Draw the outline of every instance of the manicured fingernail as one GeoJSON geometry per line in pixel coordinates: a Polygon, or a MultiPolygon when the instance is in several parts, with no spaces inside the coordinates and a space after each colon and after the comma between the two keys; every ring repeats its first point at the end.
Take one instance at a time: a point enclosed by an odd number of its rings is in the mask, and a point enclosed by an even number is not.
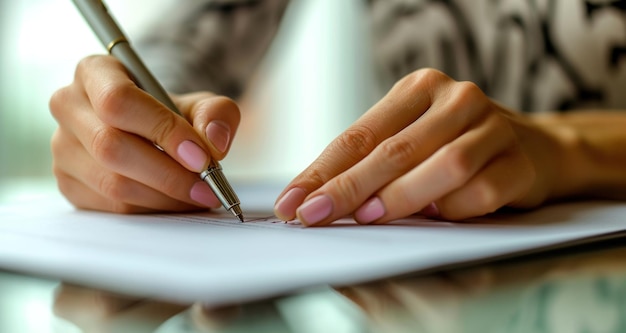
{"type": "Polygon", "coordinates": [[[275,204],[274,209],[275,215],[279,218],[284,221],[288,221],[293,220],[296,216],[296,210],[300,204],[305,200],[306,194],[304,190],[300,188],[296,187],[291,189],[275,204]]]}
{"type": "Polygon", "coordinates": [[[191,188],[190,195],[191,199],[205,206],[212,208],[219,208],[221,205],[219,201],[209,186],[204,182],[200,181],[195,183],[191,188]]]}
{"type": "Polygon", "coordinates": [[[207,138],[213,145],[217,149],[221,152],[225,152],[228,146],[230,139],[230,130],[229,126],[225,123],[221,121],[212,121],[206,128],[206,134],[207,138]]]}
{"type": "Polygon", "coordinates": [[[178,147],[177,152],[179,156],[189,167],[195,171],[199,172],[203,171],[204,167],[207,163],[208,157],[206,153],[195,143],[191,141],[187,140],[181,143],[178,147]]]}
{"type": "Polygon", "coordinates": [[[329,216],[332,212],[333,208],[333,203],[329,196],[324,195],[320,195],[309,200],[299,207],[297,211],[297,215],[299,216],[302,223],[308,226],[313,225],[321,221],[329,216]]]}
{"type": "Polygon", "coordinates": [[[427,217],[439,217],[440,212],[437,206],[433,201],[432,203],[431,203],[420,211],[421,214],[427,217]]]}
{"type": "Polygon", "coordinates": [[[355,213],[355,219],[360,223],[368,224],[382,217],[385,213],[385,209],[383,204],[379,197],[373,197],[360,207],[355,213]]]}

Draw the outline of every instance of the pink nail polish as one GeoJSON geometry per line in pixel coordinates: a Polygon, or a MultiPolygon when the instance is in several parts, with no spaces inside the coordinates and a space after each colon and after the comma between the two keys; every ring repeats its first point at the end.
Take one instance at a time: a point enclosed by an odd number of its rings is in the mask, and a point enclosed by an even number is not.
{"type": "Polygon", "coordinates": [[[433,202],[431,203],[420,211],[421,214],[427,217],[432,217],[434,218],[439,217],[440,213],[438,208],[436,204],[433,202]]]}
{"type": "Polygon", "coordinates": [[[296,187],[291,189],[275,204],[274,211],[277,217],[284,221],[288,221],[293,220],[296,216],[296,210],[300,204],[305,200],[306,194],[304,190],[300,188],[296,187]]]}
{"type": "Polygon", "coordinates": [[[228,146],[230,139],[230,130],[227,124],[221,121],[212,121],[206,128],[206,134],[207,138],[214,146],[217,149],[221,152],[225,152],[228,146]]]}
{"type": "Polygon", "coordinates": [[[208,157],[206,153],[195,143],[191,141],[187,140],[180,143],[177,149],[177,152],[179,156],[189,167],[195,171],[199,172],[203,171],[204,167],[207,163],[208,157]]]}
{"type": "Polygon", "coordinates": [[[320,195],[309,200],[299,207],[297,211],[302,223],[308,226],[313,225],[323,220],[328,217],[332,213],[333,207],[333,203],[331,199],[326,195],[320,195]]]}
{"type": "Polygon", "coordinates": [[[379,197],[372,197],[357,210],[354,215],[356,220],[360,223],[368,224],[382,217],[385,213],[385,209],[383,204],[379,197]]]}
{"type": "Polygon", "coordinates": [[[217,208],[221,206],[219,201],[209,186],[204,182],[199,181],[195,183],[192,187],[190,193],[190,198],[198,203],[211,208],[217,208]]]}

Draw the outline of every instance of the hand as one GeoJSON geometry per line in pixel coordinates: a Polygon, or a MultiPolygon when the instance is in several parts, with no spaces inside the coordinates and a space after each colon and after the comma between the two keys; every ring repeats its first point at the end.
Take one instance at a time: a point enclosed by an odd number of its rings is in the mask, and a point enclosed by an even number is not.
{"type": "Polygon", "coordinates": [[[325,225],[352,213],[358,223],[384,223],[419,212],[427,216],[449,220],[460,220],[490,213],[504,206],[523,208],[534,207],[547,199],[565,193],[566,175],[561,144],[554,134],[521,114],[516,114],[493,102],[474,83],[458,82],[435,70],[425,69],[410,74],[395,85],[385,97],[331,143],[313,163],[290,183],[280,196],[275,207],[276,216],[285,220],[297,218],[306,225],[325,225]]]}
{"type": "Polygon", "coordinates": [[[162,302],[145,299],[133,298],[88,288],[62,283],[55,292],[53,307],[55,315],[77,326],[81,332],[89,333],[94,332],[137,332],[154,332],[168,320],[189,308],[187,305],[162,302]]]}
{"type": "Polygon", "coordinates": [[[199,302],[189,305],[132,297],[74,285],[62,282],[56,290],[54,298],[53,309],[55,315],[77,326],[81,332],[89,333],[94,332],[131,332],[135,333],[146,332],[156,332],[168,321],[177,315],[183,326],[188,328],[190,332],[212,332],[223,327],[237,323],[240,313],[240,305],[217,307],[208,307],[199,302]],[[179,315],[185,313],[184,317],[179,315]]]}
{"type": "Polygon", "coordinates": [[[240,121],[240,113],[236,104],[229,99],[208,93],[198,93],[176,96],[174,100],[185,118],[174,113],[138,87],[131,79],[121,63],[111,56],[92,56],[81,61],[77,68],[73,83],[57,91],[50,100],[50,111],[60,125],[52,137],[53,169],[61,192],[77,207],[81,208],[126,213],[135,213],[159,211],[184,211],[219,207],[220,203],[207,185],[197,175],[207,167],[211,157],[221,161],[227,153],[240,121]],[[163,151],[158,150],[153,144],[163,147],[163,151]]]}

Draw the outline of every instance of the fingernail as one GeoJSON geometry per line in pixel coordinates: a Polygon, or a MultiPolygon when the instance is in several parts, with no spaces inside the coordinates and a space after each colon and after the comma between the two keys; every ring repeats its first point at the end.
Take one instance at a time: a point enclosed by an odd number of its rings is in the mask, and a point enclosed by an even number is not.
{"type": "Polygon", "coordinates": [[[433,202],[431,203],[420,211],[421,214],[427,217],[438,217],[440,213],[438,208],[436,204],[433,202]]]}
{"type": "Polygon", "coordinates": [[[230,139],[230,130],[229,126],[225,123],[221,121],[213,121],[206,127],[206,134],[207,138],[213,145],[217,149],[221,152],[225,152],[228,146],[230,139]]]}
{"type": "Polygon", "coordinates": [[[205,206],[212,208],[219,208],[221,205],[219,201],[209,186],[204,182],[200,181],[195,183],[191,188],[190,195],[191,199],[205,206]]]}
{"type": "Polygon", "coordinates": [[[296,187],[289,190],[275,205],[274,209],[275,215],[279,218],[284,221],[288,221],[293,220],[296,216],[296,210],[300,204],[305,200],[306,194],[304,190],[300,188],[296,187]]]}
{"type": "Polygon", "coordinates": [[[191,141],[187,140],[181,143],[178,147],[177,152],[179,156],[189,167],[195,171],[199,172],[203,171],[205,165],[206,165],[208,158],[207,154],[195,143],[191,141]]]}
{"type": "Polygon", "coordinates": [[[328,196],[324,195],[320,195],[309,200],[299,207],[296,214],[300,217],[302,223],[308,226],[314,225],[319,222],[328,217],[331,213],[333,209],[333,202],[328,196]]]}
{"type": "Polygon", "coordinates": [[[360,207],[355,213],[355,219],[360,223],[368,224],[382,217],[385,213],[385,209],[381,200],[377,197],[373,197],[360,207]]]}

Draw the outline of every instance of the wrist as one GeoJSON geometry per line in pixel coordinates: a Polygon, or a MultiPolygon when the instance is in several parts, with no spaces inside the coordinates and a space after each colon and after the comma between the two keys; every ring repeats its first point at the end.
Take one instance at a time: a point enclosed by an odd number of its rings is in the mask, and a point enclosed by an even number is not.
{"type": "Polygon", "coordinates": [[[624,147],[626,140],[626,133],[623,129],[626,124],[626,119],[622,113],[592,112],[573,112],[566,114],[545,115],[534,117],[537,123],[556,141],[559,153],[558,160],[557,185],[554,190],[553,198],[568,197],[585,197],[626,198],[626,151],[624,147]]]}

